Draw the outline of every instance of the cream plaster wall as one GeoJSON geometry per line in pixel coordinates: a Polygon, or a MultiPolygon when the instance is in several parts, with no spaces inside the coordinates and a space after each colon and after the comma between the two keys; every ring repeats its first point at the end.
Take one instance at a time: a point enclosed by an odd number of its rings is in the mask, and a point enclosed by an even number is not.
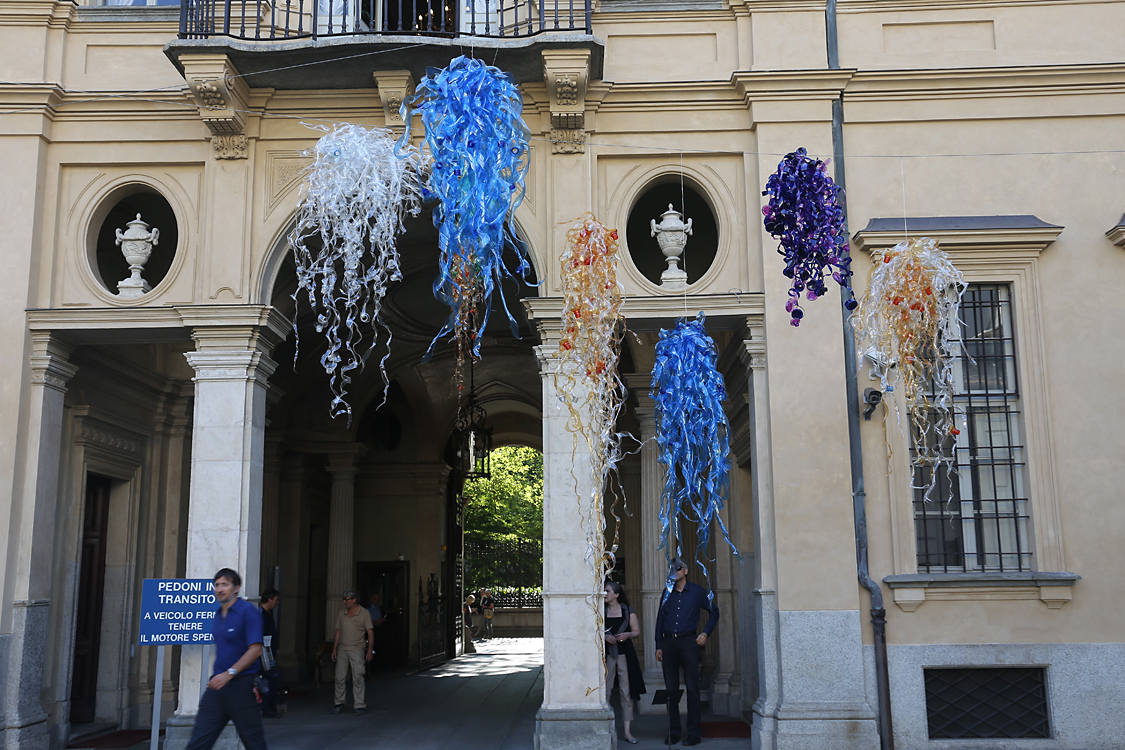
{"type": "MultiPolygon", "coordinates": [[[[929,600],[911,614],[887,602],[891,644],[1120,643],[1117,602],[1125,595],[1118,530],[1125,526],[1119,488],[1125,439],[1114,426],[1125,413],[1125,392],[1115,386],[1125,363],[1119,335],[1125,319],[1125,252],[1103,236],[1124,212],[1120,134],[1125,128],[1125,2],[969,2],[938,6],[902,1],[841,0],[839,25],[842,71],[827,73],[821,4],[730,1],[723,11],[599,14],[594,30],[607,44],[604,78],[587,93],[587,146],[581,155],[551,154],[548,92],[539,82],[524,86],[526,118],[533,136],[528,195],[516,218],[532,246],[545,297],[555,294],[566,222],[588,208],[623,230],[632,202],[651,178],[683,173],[710,196],[721,231],[717,263],[689,292],[724,295],[733,290],[765,295],[764,368],[770,422],[757,433],[769,437],[776,550],[752,550],[777,560],[777,605],[786,622],[849,623],[839,643],[870,642],[866,600],[855,579],[838,292],[810,305],[800,329],[788,325],[782,262],[760,224],[761,187],[783,154],[801,145],[819,157],[831,154],[831,102],[843,91],[849,220],[854,233],[875,217],[1032,214],[1065,229],[1037,258],[1044,382],[1064,570],[1083,576],[1061,610],[1034,600],[929,600]]],[[[216,161],[205,125],[161,47],[176,34],[174,22],[92,20],[67,2],[27,0],[0,4],[0,49],[0,81],[0,119],[0,254],[0,352],[0,439],[0,516],[4,521],[0,638],[13,631],[13,601],[46,593],[26,590],[28,560],[17,559],[29,454],[36,449],[16,427],[30,422],[27,308],[124,308],[148,322],[174,305],[265,304],[277,258],[297,204],[302,151],[317,137],[301,120],[383,124],[377,90],[251,92],[248,159],[216,161]],[[138,183],[160,190],[177,214],[180,238],[176,261],[164,282],[138,302],[124,303],[97,284],[87,258],[90,228],[116,192],[138,183]],[[24,109],[59,104],[49,115],[24,109]]],[[[356,489],[356,559],[410,559],[412,608],[418,577],[440,568],[440,537],[418,538],[416,529],[438,529],[440,496],[430,506],[407,502],[415,494],[377,489],[378,473],[362,473],[356,489]]],[[[873,577],[897,573],[882,427],[878,419],[862,423],[873,577]]],[[[624,261],[621,278],[629,296],[656,296],[669,316],[683,312],[681,299],[663,296],[624,261]]],[[[747,552],[754,539],[748,474],[737,532],[747,552]]],[[[753,638],[740,638],[744,682],[758,680],[747,660],[753,638]]],[[[115,408],[143,423],[143,408],[122,399],[115,408]]],[[[864,287],[868,257],[855,254],[856,287],[864,287]]],[[[741,602],[748,598],[750,574],[732,575],[741,602]]],[[[859,694],[858,666],[850,663],[846,689],[859,694]]],[[[805,665],[782,654],[787,675],[801,674],[805,665]]],[[[175,549],[160,564],[179,569],[175,549]]],[[[135,351],[128,362],[153,365],[135,351]]]]}

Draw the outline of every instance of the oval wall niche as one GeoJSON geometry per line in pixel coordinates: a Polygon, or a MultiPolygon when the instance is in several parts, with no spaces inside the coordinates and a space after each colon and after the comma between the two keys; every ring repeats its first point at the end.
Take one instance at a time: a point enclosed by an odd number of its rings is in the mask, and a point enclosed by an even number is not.
{"type": "Polygon", "coordinates": [[[686,271],[689,284],[694,284],[711,268],[717,254],[719,239],[718,226],[714,213],[699,187],[685,180],[681,188],[680,175],[668,175],[651,184],[641,193],[630,212],[626,229],[626,241],[630,257],[637,269],[652,283],[659,286],[661,282],[661,275],[668,267],[667,261],[661,252],[656,238],[651,236],[650,221],[654,219],[660,224],[662,214],[667,211],[670,204],[692,221],[692,231],[680,261],[680,268],[686,271]]]}
{"type": "Polygon", "coordinates": [[[178,245],[178,228],[174,211],[169,203],[163,196],[147,187],[143,187],[124,196],[111,197],[112,206],[105,215],[97,232],[92,262],[93,270],[99,282],[112,294],[120,296],[118,283],[131,277],[129,265],[116,241],[116,230],[127,231],[130,223],[140,214],[142,220],[151,227],[159,230],[157,241],[148,260],[143,266],[142,277],[152,288],[156,288],[167,274],[174,260],[178,245]]]}

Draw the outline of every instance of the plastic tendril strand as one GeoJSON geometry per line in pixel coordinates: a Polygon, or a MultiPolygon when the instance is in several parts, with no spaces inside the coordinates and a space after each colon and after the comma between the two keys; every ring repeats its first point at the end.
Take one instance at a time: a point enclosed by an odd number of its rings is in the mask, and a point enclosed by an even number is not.
{"type": "Polygon", "coordinates": [[[803,293],[809,302],[828,293],[824,278],[829,275],[844,289],[847,297],[844,304],[850,311],[857,306],[848,281],[852,275],[844,211],[842,207],[843,192],[827,174],[828,162],[810,158],[803,147],[785,156],[767,182],[763,195],[770,195],[769,203],[763,209],[765,229],[779,242],[778,253],[784,256],[786,264],[784,275],[793,280],[785,310],[791,314],[791,325],[798,326],[805,313],[799,302],[803,293]]]}
{"type": "Polygon", "coordinates": [[[956,385],[954,364],[961,345],[960,301],[967,283],[935,240],[923,237],[896,245],[875,262],[868,284],[854,316],[856,342],[871,339],[875,358],[886,365],[878,368],[884,392],[893,391],[896,384],[901,383],[911,429],[912,463],[914,468],[927,468],[929,477],[924,496],[928,501],[937,485],[939,470],[952,471],[955,461],[953,449],[960,432],[956,425],[954,399],[956,385]]]}
{"type": "Polygon", "coordinates": [[[592,214],[587,213],[572,222],[567,234],[567,246],[561,258],[561,287],[563,302],[562,330],[558,351],[557,393],[570,412],[566,428],[574,435],[576,455],[579,436],[583,437],[589,446],[592,487],[588,507],[581,493],[576,493],[588,543],[587,560],[596,559],[595,592],[599,591],[608,572],[613,566],[619,542],[619,519],[616,509],[616,497],[608,505],[608,512],[614,519],[613,542],[605,548],[605,495],[611,486],[611,478],[621,457],[621,434],[615,430],[627,391],[618,370],[622,334],[622,292],[617,280],[618,232],[599,223],[592,214]]]}
{"type": "Polygon", "coordinates": [[[523,199],[528,165],[528,130],[522,119],[522,96],[510,76],[480,61],[462,56],[453,60],[445,70],[430,69],[416,88],[416,94],[404,101],[400,111],[407,126],[398,143],[404,150],[411,140],[411,113],[421,114],[426,143],[433,160],[428,189],[439,202],[434,212],[434,223],[439,231],[439,275],[434,284],[435,297],[450,307],[452,313],[434,339],[423,361],[430,359],[439,340],[450,334],[458,343],[457,385],[461,387],[461,373],[466,356],[480,357],[480,334],[486,327],[494,291],[498,291],[514,335],[519,329],[504,299],[501,284],[503,277],[526,276],[532,267],[511,234],[507,222],[523,199]],[[503,253],[506,246],[513,247],[519,264],[513,273],[504,263],[503,253]]]}
{"type": "MultiPolygon", "coordinates": [[[[659,546],[671,561],[670,538],[676,539],[675,557],[680,557],[681,517],[696,523],[698,545],[694,552],[695,562],[708,579],[708,596],[712,596],[706,566],[699,560],[701,553],[705,558],[713,521],[717,523],[723,538],[741,560],[720,515],[729,491],[729,427],[723,404],[726,397],[724,381],[716,366],[716,347],[704,328],[705,315],[701,312],[694,320],[679,319],[674,330],[661,330],[652,373],[651,396],[656,404],[658,456],[666,472],[659,513],[662,526],[659,546]]],[[[665,587],[670,592],[675,580],[670,573],[665,587]]]]}
{"type": "MultiPolygon", "coordinates": [[[[316,317],[315,329],[326,337],[327,347],[319,360],[329,377],[333,399],[329,410],[334,417],[353,414],[345,396],[354,371],[362,368],[379,340],[379,313],[389,283],[402,279],[396,240],[404,230],[404,215],[419,215],[423,191],[419,176],[423,172],[425,159],[417,148],[397,149],[391,131],[338,123],[332,130],[321,126],[308,126],[326,133],[307,154],[314,159],[306,169],[295,226],[287,238],[297,266],[297,289],[292,297],[297,304],[304,294],[316,317]],[[371,341],[366,345],[366,325],[371,325],[371,341]]],[[[388,351],[380,362],[385,394],[389,381],[385,368],[391,340],[390,330],[384,327],[388,351]]]]}

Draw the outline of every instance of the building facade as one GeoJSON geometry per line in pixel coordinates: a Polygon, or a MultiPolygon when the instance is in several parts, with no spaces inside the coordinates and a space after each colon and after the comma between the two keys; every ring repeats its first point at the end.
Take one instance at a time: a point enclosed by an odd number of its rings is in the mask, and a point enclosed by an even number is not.
{"type": "MultiPolygon", "coordinates": [[[[710,709],[752,723],[754,748],[877,748],[951,748],[991,736],[989,747],[1091,750],[1120,747],[1125,731],[1122,553],[1123,390],[1125,302],[1125,148],[1125,2],[986,0],[682,0],[439,4],[326,0],[133,5],[14,0],[0,3],[0,259],[0,519],[0,734],[7,749],[62,748],[78,723],[148,727],[155,691],[162,693],[169,747],[183,747],[199,696],[203,649],[172,647],[158,686],[154,649],[135,645],[142,578],[209,577],[221,566],[240,569],[251,601],[271,582],[281,588],[279,661],[291,680],[313,679],[342,588],[381,591],[399,620],[400,653],[415,661],[459,652],[454,619],[446,618],[440,645],[427,642],[429,583],[455,612],[461,568],[459,502],[451,439],[457,412],[451,347],[420,361],[446,314],[432,298],[438,243],[427,214],[410,221],[400,243],[404,277],[387,295],[389,391],[373,366],[352,384],[353,420],[333,419],[314,316],[292,297],[297,284],[287,243],[316,126],[342,121],[401,130],[398,106],[426,70],[466,53],[510,71],[520,87],[532,140],[527,195],[513,222],[530,255],[537,283],[508,289],[519,337],[495,314],[473,380],[498,444],[526,444],[543,450],[545,694],[536,733],[537,748],[615,747],[585,553],[572,468],[585,460],[556,405],[554,354],[560,333],[559,262],[568,222],[586,211],[622,231],[621,277],[629,329],[621,366],[632,392],[621,426],[646,441],[656,433],[654,406],[647,393],[659,329],[703,310],[721,356],[735,469],[725,517],[743,560],[715,545],[708,571],[723,618],[705,654],[710,709]],[[896,393],[878,394],[877,361],[850,364],[837,292],[810,304],[800,328],[789,326],[783,265],[761,223],[762,188],[783,155],[800,147],[828,159],[847,190],[855,289],[862,291],[873,261],[905,236],[937,238],[969,282],[963,309],[966,355],[958,365],[958,472],[932,501],[915,491],[896,393]],[[686,288],[661,283],[664,261],[648,229],[671,202],[695,224],[685,252],[686,288]],[[160,235],[143,272],[149,288],[132,286],[115,237],[137,214],[160,235]],[[871,578],[857,577],[857,548],[871,578]]],[[[619,552],[627,588],[642,604],[647,683],[660,684],[650,636],[665,569],[656,510],[664,477],[650,442],[619,466],[625,515],[619,552]]]]}

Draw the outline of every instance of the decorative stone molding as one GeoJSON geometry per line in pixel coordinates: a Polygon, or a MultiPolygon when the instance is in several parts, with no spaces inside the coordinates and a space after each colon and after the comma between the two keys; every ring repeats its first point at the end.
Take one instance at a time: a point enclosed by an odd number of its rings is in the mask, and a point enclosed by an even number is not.
{"type": "Polygon", "coordinates": [[[1040,600],[1050,609],[1056,610],[1072,599],[1072,588],[1082,576],[1064,572],[1031,572],[1021,573],[985,572],[981,573],[907,574],[886,576],[883,580],[892,589],[896,605],[905,612],[913,613],[927,600],[946,601],[1040,600]]]}
{"type": "Polygon", "coordinates": [[[878,218],[871,219],[866,227],[852,236],[855,249],[871,252],[880,252],[893,247],[904,239],[904,234],[914,237],[925,236],[938,240],[942,249],[951,255],[955,263],[966,253],[985,250],[990,257],[1036,257],[1062,233],[1063,227],[1050,224],[1030,215],[1011,215],[1007,216],[977,216],[878,218]]]}
{"type": "Polygon", "coordinates": [[[553,153],[568,154],[585,153],[586,96],[590,73],[591,54],[589,50],[554,49],[542,51],[545,81],[549,98],[551,133],[551,140],[555,143],[553,153]]]}
{"type": "Polygon", "coordinates": [[[1114,245],[1125,248],[1125,215],[1123,215],[1116,226],[1107,231],[1106,235],[1114,245]]]}
{"type": "Polygon", "coordinates": [[[221,135],[213,135],[211,142],[216,160],[247,159],[248,140],[246,135],[240,134],[223,134],[221,135]]]}
{"type": "Polygon", "coordinates": [[[247,157],[246,127],[249,95],[249,87],[226,55],[220,54],[201,54],[197,55],[185,55],[182,59],[184,73],[190,92],[198,107],[200,117],[212,133],[212,143],[217,159],[238,159],[247,157]]]}
{"type": "Polygon", "coordinates": [[[550,133],[550,139],[552,143],[552,154],[573,154],[584,153],[585,149],[586,133],[585,129],[563,129],[553,128],[550,133]]]}
{"type": "Polygon", "coordinates": [[[68,362],[71,351],[70,347],[62,343],[48,331],[33,331],[31,335],[32,341],[32,354],[29,359],[30,365],[30,383],[38,385],[42,385],[65,393],[67,384],[78,371],[78,367],[68,362]]]}
{"type": "Polygon", "coordinates": [[[403,101],[414,93],[415,83],[412,73],[407,70],[397,70],[395,71],[375,71],[373,75],[375,79],[383,109],[385,126],[389,128],[399,130],[404,129],[406,124],[401,116],[400,109],[403,101]]]}

